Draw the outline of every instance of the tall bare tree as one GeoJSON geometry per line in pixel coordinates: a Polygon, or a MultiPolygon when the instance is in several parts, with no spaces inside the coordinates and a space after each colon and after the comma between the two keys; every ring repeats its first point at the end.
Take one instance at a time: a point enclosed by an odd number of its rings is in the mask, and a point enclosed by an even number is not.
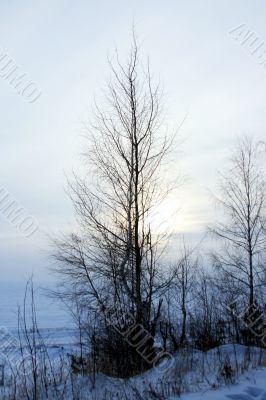
{"type": "Polygon", "coordinates": [[[260,163],[260,153],[258,145],[250,138],[244,137],[239,141],[234,155],[231,160],[231,166],[227,173],[221,175],[221,196],[217,198],[218,202],[223,208],[225,215],[224,221],[211,228],[213,234],[224,242],[223,251],[214,253],[214,263],[223,274],[226,282],[231,282],[230,287],[244,294],[248,294],[248,302],[251,306],[256,299],[256,291],[265,281],[265,270],[264,261],[266,246],[266,238],[265,234],[266,222],[265,208],[266,204],[266,187],[265,175],[260,163]]]}
{"type": "Polygon", "coordinates": [[[162,124],[159,87],[154,85],[149,66],[143,71],[140,64],[138,47],[134,38],[132,48],[128,62],[123,66],[117,57],[116,62],[109,62],[111,76],[104,94],[104,102],[96,106],[95,120],[89,131],[89,145],[85,155],[89,168],[84,178],[75,173],[73,180],[69,181],[70,193],[79,221],[79,228],[77,232],[56,241],[57,249],[55,256],[58,262],[55,270],[75,287],[75,296],[78,292],[84,301],[105,308],[108,303],[118,304],[132,313],[137,324],[141,324],[145,329],[154,334],[154,326],[159,317],[161,304],[158,293],[166,285],[159,268],[162,236],[151,232],[149,217],[151,210],[162,202],[170,189],[161,175],[161,169],[172,143],[172,137],[168,136],[162,124]]]}

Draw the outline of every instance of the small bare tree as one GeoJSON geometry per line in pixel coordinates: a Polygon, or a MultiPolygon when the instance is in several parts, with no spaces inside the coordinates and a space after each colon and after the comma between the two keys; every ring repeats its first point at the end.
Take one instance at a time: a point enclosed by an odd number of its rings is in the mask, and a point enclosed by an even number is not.
{"type": "Polygon", "coordinates": [[[248,304],[251,306],[256,299],[256,291],[265,281],[265,272],[264,261],[266,245],[266,238],[265,234],[266,222],[265,208],[266,204],[266,196],[265,175],[260,164],[260,154],[258,146],[252,139],[245,137],[239,140],[235,153],[231,160],[231,167],[226,175],[221,174],[221,196],[217,198],[218,202],[223,208],[225,215],[225,221],[219,223],[210,229],[213,234],[224,242],[223,251],[213,253],[213,260],[216,267],[222,272],[225,282],[231,281],[231,288],[234,287],[236,292],[246,294],[248,294],[248,304]]]}
{"type": "Polygon", "coordinates": [[[192,290],[196,280],[198,267],[198,261],[197,257],[193,253],[193,249],[189,249],[183,238],[183,245],[180,251],[180,258],[175,267],[174,278],[173,282],[174,286],[174,297],[177,298],[177,302],[181,310],[181,327],[180,344],[182,345],[186,343],[187,339],[187,329],[188,307],[193,298],[193,290],[192,290]]]}
{"type": "Polygon", "coordinates": [[[202,266],[198,266],[197,273],[193,288],[193,301],[189,308],[189,315],[190,319],[189,323],[190,333],[193,345],[202,350],[206,350],[218,346],[223,343],[224,337],[224,322],[220,304],[221,300],[220,293],[218,289],[208,268],[202,266]]]}

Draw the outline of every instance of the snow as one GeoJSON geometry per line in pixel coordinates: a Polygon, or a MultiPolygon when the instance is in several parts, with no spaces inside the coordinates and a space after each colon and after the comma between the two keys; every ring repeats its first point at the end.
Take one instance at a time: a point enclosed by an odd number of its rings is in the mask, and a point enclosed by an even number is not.
{"type": "MultiPolygon", "coordinates": [[[[95,377],[95,389],[92,385],[92,377],[76,375],[74,380],[82,399],[87,400],[97,399],[102,400],[120,400],[125,398],[129,400],[142,399],[152,399],[152,392],[159,393],[158,399],[173,400],[181,399],[186,400],[224,400],[228,399],[235,400],[266,400],[266,352],[254,347],[250,348],[239,345],[224,345],[205,353],[191,349],[184,349],[176,353],[174,359],[164,364],[164,372],[157,368],[148,371],[141,375],[127,379],[110,378],[98,372],[95,377]],[[221,377],[221,367],[225,360],[229,361],[235,372],[233,382],[226,382],[221,377]]],[[[75,331],[72,332],[72,336],[65,332],[52,330],[52,336],[49,351],[55,360],[58,355],[66,355],[66,347],[74,349],[75,331]]],[[[71,400],[71,393],[64,398],[71,400]]]]}
{"type": "MultiPolygon", "coordinates": [[[[228,399],[235,400],[266,400],[266,351],[256,348],[249,348],[239,345],[225,345],[204,353],[194,349],[183,349],[176,353],[173,359],[168,362],[169,369],[162,373],[157,367],[139,376],[126,380],[111,378],[101,374],[96,374],[96,388],[92,389],[91,377],[75,377],[77,385],[79,385],[84,400],[95,398],[102,400],[110,399],[119,400],[127,393],[127,399],[132,400],[137,399],[136,390],[146,399],[150,399],[153,390],[161,395],[162,399],[173,400],[181,399],[186,400],[224,400],[228,399]],[[227,359],[236,373],[231,382],[225,382],[221,375],[221,369],[227,359]]],[[[47,297],[41,289],[37,289],[37,312],[41,334],[48,346],[49,353],[55,359],[62,356],[67,357],[67,353],[78,353],[77,333],[67,311],[47,297]]],[[[22,303],[24,292],[24,286],[0,284],[0,310],[1,326],[5,326],[12,335],[16,336],[17,314],[17,305],[22,303]]]]}
{"type": "MultiPolygon", "coordinates": [[[[182,400],[198,400],[202,399],[211,400],[224,400],[228,399],[235,400],[266,400],[266,369],[264,368],[262,369],[253,371],[243,377],[238,384],[227,387],[221,388],[217,390],[213,390],[183,395],[181,397],[182,400]]],[[[178,399],[175,397],[169,397],[169,400],[178,399]]]]}
{"type": "Polygon", "coordinates": [[[239,345],[225,345],[205,353],[199,351],[188,349],[176,353],[173,364],[169,362],[169,370],[163,373],[159,370],[155,368],[141,375],[125,380],[110,378],[100,374],[96,377],[96,388],[92,393],[98,399],[102,400],[108,398],[116,400],[123,398],[123,393],[127,395],[126,399],[133,400],[139,398],[148,399],[157,398],[152,396],[153,391],[160,394],[158,398],[170,400],[175,400],[179,399],[188,400],[222,400],[230,399],[247,400],[266,400],[266,373],[265,362],[266,352],[254,347],[250,348],[239,345]],[[219,373],[220,367],[228,357],[234,369],[237,364],[240,372],[235,374],[234,383],[229,383],[222,380],[219,373]],[[133,393],[135,389],[144,397],[139,397],[133,393]],[[180,389],[182,393],[180,397],[179,393],[180,389]]]}
{"type": "MultiPolygon", "coordinates": [[[[266,400],[266,368],[260,368],[258,369],[252,369],[246,372],[239,377],[238,383],[224,386],[214,390],[207,390],[201,391],[194,393],[183,394],[181,397],[182,400],[198,400],[202,399],[211,400],[224,400],[228,399],[235,400],[266,400]]],[[[173,397],[169,396],[168,400],[175,400],[179,397],[173,397]]]]}

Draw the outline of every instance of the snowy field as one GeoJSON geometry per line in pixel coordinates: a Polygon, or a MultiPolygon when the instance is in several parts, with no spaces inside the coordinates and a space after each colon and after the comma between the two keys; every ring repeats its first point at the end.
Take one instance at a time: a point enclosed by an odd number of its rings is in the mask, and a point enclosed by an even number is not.
{"type": "MultiPolygon", "coordinates": [[[[212,400],[230,399],[241,400],[266,400],[266,352],[255,348],[249,349],[243,346],[226,345],[205,353],[189,349],[178,352],[168,369],[162,373],[158,369],[151,370],[140,376],[125,380],[110,378],[98,373],[95,378],[95,389],[92,388],[91,377],[85,377],[75,376],[79,381],[79,389],[82,393],[81,398],[85,400],[97,399],[102,400],[145,399],[160,399],[175,400],[179,398],[186,400],[197,400],[201,399],[212,400]],[[224,365],[229,362],[234,372],[229,380],[225,379],[222,372],[224,365]],[[152,397],[154,393],[158,393],[160,397],[152,397]]],[[[60,355],[67,357],[67,353],[78,351],[77,334],[72,321],[66,310],[58,302],[54,302],[46,296],[44,290],[37,288],[36,293],[36,302],[38,319],[41,333],[43,338],[48,345],[49,352],[55,359],[60,355]]],[[[1,325],[7,328],[9,332],[16,336],[17,315],[17,307],[23,303],[24,285],[12,284],[0,284],[0,305],[1,325]]],[[[71,395],[65,399],[72,399],[71,395]]]]}
{"type": "MultiPolygon", "coordinates": [[[[251,371],[240,378],[238,384],[231,385],[215,390],[210,390],[193,393],[180,396],[184,400],[201,400],[199,399],[208,400],[224,400],[228,399],[237,400],[266,400],[266,368],[261,368],[263,369],[251,371]]],[[[169,400],[174,399],[178,399],[175,397],[169,397],[169,400]]]]}
{"type": "MultiPolygon", "coordinates": [[[[47,296],[44,288],[51,288],[51,286],[45,284],[36,288],[35,297],[37,316],[40,332],[43,338],[53,352],[62,350],[66,353],[73,349],[77,344],[77,333],[72,320],[66,309],[60,302],[52,300],[47,296]]],[[[25,283],[0,283],[0,317],[1,319],[0,326],[8,330],[11,335],[17,338],[18,305],[22,307],[25,289],[25,283]]]]}
{"type": "Polygon", "coordinates": [[[235,400],[266,400],[266,370],[265,366],[266,356],[266,352],[255,348],[248,348],[244,346],[236,345],[226,345],[205,353],[198,352],[189,350],[177,353],[170,368],[162,374],[156,369],[151,370],[140,376],[125,380],[109,378],[101,374],[97,374],[95,390],[91,388],[90,381],[80,381],[80,387],[85,389],[82,399],[113,400],[175,400],[179,399],[188,400],[224,400],[228,399],[235,400]],[[222,376],[221,372],[224,362],[229,360],[234,372],[231,381],[226,381],[222,376]],[[90,394],[88,394],[88,387],[90,384],[90,394]]]}

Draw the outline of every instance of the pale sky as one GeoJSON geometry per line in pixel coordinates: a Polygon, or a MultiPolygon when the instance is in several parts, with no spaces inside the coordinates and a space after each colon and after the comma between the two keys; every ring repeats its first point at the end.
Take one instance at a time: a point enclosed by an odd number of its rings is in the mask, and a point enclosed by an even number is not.
{"type": "Polygon", "coordinates": [[[43,95],[33,104],[28,104],[7,82],[0,78],[1,139],[0,155],[1,173],[1,185],[8,189],[23,206],[38,220],[40,228],[36,234],[29,238],[23,238],[0,214],[0,264],[2,280],[22,280],[32,272],[40,279],[47,279],[49,262],[46,256],[49,252],[47,234],[67,229],[72,225],[74,215],[71,204],[64,191],[66,174],[75,166],[79,165],[83,141],[82,121],[90,117],[93,98],[99,91],[107,76],[107,54],[112,55],[116,47],[120,51],[122,58],[128,53],[131,39],[131,26],[134,21],[144,60],[149,55],[153,73],[163,84],[169,124],[175,127],[187,116],[180,133],[186,140],[176,154],[178,168],[189,178],[176,201],[183,203],[177,219],[177,231],[192,233],[204,233],[207,223],[212,222],[214,207],[207,190],[214,190],[217,182],[217,171],[226,166],[226,158],[232,148],[236,136],[245,133],[252,134],[258,140],[265,139],[266,121],[266,71],[227,32],[244,23],[262,39],[266,41],[266,5],[261,1],[233,0],[207,1],[173,1],[111,1],[22,1],[14,0],[0,3],[0,48],[5,50],[41,89],[43,95]]]}

